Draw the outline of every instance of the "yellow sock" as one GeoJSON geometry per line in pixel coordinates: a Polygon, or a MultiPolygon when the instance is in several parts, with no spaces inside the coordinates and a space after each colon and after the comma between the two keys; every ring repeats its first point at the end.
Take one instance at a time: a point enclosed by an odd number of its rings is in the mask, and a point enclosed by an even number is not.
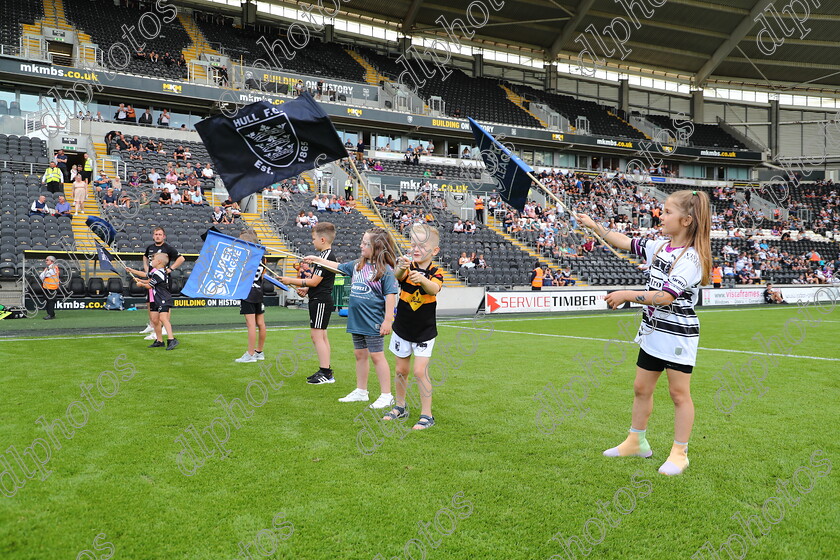
{"type": "Polygon", "coordinates": [[[689,461],[687,455],[687,443],[680,443],[674,442],[672,449],[666,462],[660,467],[659,472],[663,474],[672,475],[680,474],[686,469],[689,464],[689,461]]]}
{"type": "Polygon", "coordinates": [[[604,455],[614,457],[639,456],[648,458],[651,454],[650,446],[646,439],[644,431],[631,431],[628,434],[627,438],[618,446],[604,452],[604,455]]]}

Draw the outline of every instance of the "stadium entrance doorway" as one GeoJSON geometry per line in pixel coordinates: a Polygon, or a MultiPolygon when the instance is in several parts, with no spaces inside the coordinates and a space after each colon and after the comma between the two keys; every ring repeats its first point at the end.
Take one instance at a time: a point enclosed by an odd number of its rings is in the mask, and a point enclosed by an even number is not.
{"type": "Polygon", "coordinates": [[[83,152],[70,152],[65,149],[65,154],[68,160],[67,165],[68,173],[73,165],[77,165],[77,169],[82,170],[84,167],[84,161],[83,152]]]}

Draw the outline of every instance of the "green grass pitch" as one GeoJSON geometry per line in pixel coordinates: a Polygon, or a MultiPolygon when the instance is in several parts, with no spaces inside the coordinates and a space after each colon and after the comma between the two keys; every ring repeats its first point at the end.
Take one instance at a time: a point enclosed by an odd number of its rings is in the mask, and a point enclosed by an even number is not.
{"type": "MultiPolygon", "coordinates": [[[[637,346],[608,340],[626,338],[631,314],[493,317],[474,324],[469,319],[440,321],[433,410],[438,424],[426,432],[384,434],[377,425],[361,403],[336,402],[356,385],[351,341],[336,314],[330,332],[337,383],[310,387],[303,380],[317,368],[302,311],[269,309],[268,361],[260,364],[234,364],[247,342],[236,309],[176,310],[172,323],[194,325],[177,333],[182,345],[173,352],[148,348],[140,335],[117,332],[142,328],[143,313],[61,312],[45,333],[43,321],[0,321],[0,379],[0,468],[6,494],[0,497],[0,558],[5,560],[78,558],[223,560],[238,558],[340,559],[650,559],[831,559],[840,551],[840,449],[837,426],[840,409],[840,310],[819,309],[807,324],[794,306],[701,311],[701,346],[692,384],[697,417],[689,448],[691,464],[684,476],[669,478],[656,474],[672,444],[673,412],[665,377],[659,381],[648,436],[655,452],[652,459],[606,459],[600,453],[622,441],[629,426],[637,346]],[[216,398],[247,400],[248,393],[261,406],[249,406],[250,418],[225,419],[230,434],[225,444],[223,422],[215,422],[218,445],[205,433],[206,453],[177,462],[184,440],[201,453],[189,429],[200,432],[225,413],[216,398]],[[37,420],[79,425],[68,440],[56,426],[52,438],[37,420]],[[33,457],[43,461],[28,479],[13,457],[30,447],[23,464],[34,469],[33,457]],[[785,347],[765,347],[755,339],[780,340],[789,322],[785,347]]],[[[379,394],[373,371],[369,385],[372,400],[379,394]]]]}

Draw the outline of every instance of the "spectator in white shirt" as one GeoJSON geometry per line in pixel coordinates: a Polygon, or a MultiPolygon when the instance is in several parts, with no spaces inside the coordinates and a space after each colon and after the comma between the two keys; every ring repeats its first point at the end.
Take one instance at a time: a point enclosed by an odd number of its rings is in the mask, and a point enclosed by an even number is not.
{"type": "Polygon", "coordinates": [[[202,169],[201,174],[204,178],[212,179],[214,177],[214,173],[211,167],[210,168],[210,163],[206,163],[204,168],[202,169]]]}
{"type": "Polygon", "coordinates": [[[177,188],[176,188],[172,190],[171,200],[171,204],[174,205],[178,204],[179,206],[182,202],[182,197],[177,188]]]}
{"type": "Polygon", "coordinates": [[[464,233],[465,230],[463,222],[460,219],[454,224],[453,229],[453,233],[464,233]]]}

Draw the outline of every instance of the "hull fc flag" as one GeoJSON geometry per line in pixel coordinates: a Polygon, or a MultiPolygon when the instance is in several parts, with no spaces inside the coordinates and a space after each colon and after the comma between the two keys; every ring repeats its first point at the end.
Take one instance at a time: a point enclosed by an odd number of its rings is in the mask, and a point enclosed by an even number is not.
{"type": "Polygon", "coordinates": [[[270,185],[340,158],[347,157],[347,153],[330,119],[309,93],[303,93],[296,99],[277,106],[265,101],[260,101],[244,107],[232,117],[220,115],[198,122],[195,127],[206,147],[232,199],[237,201],[270,185]]]}
{"type": "Polygon", "coordinates": [[[512,153],[470,117],[469,119],[473,134],[488,172],[498,183],[501,198],[517,210],[522,211],[526,202],[532,181],[528,174],[533,172],[531,167],[512,153]]]}
{"type": "Polygon", "coordinates": [[[185,296],[196,298],[221,299],[243,299],[247,298],[265,252],[265,247],[209,230],[207,236],[195,265],[182,292],[185,296]]]}
{"type": "Polygon", "coordinates": [[[99,243],[95,242],[99,264],[102,271],[107,271],[118,272],[112,265],[113,258],[107,249],[103,248],[99,243]]]}

